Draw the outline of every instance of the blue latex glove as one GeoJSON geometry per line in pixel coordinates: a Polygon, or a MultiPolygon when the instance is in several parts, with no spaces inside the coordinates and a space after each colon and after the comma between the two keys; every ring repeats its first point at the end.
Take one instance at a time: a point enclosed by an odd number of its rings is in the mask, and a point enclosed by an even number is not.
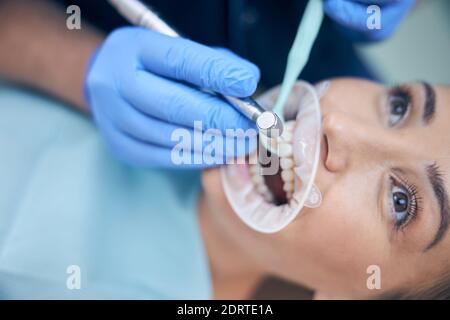
{"type": "MultiPolygon", "coordinates": [[[[203,167],[207,164],[175,165],[171,159],[171,150],[180,141],[171,141],[171,133],[178,128],[187,128],[192,138],[194,121],[202,121],[204,131],[213,127],[224,133],[226,129],[243,129],[254,128],[254,124],[217,96],[201,91],[198,87],[233,96],[242,97],[250,96],[255,91],[259,77],[258,67],[228,51],[211,48],[186,39],[169,37],[146,29],[135,27],[123,27],[112,32],[91,59],[91,63],[87,73],[85,87],[86,97],[96,122],[112,151],[120,158],[130,164],[142,166],[175,167],[203,167]]],[[[192,153],[201,153],[203,146],[193,146],[192,153]]],[[[226,158],[225,150],[221,155],[226,158]]]]}
{"type": "Polygon", "coordinates": [[[355,40],[361,40],[378,41],[383,40],[390,36],[396,29],[400,23],[403,17],[405,17],[409,10],[414,4],[416,0],[325,0],[324,8],[327,15],[340,24],[348,29],[348,34],[355,40]],[[381,29],[375,29],[371,30],[367,28],[367,18],[372,14],[366,11],[369,5],[378,5],[381,10],[381,29]]]}

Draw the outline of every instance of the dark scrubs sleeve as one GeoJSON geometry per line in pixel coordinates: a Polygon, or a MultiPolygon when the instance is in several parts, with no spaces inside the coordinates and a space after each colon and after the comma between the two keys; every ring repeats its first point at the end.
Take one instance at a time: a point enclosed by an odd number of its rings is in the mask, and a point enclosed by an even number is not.
{"type": "MultiPolygon", "coordinates": [[[[307,1],[293,0],[278,1],[268,0],[198,0],[188,1],[166,0],[143,1],[151,5],[160,15],[164,19],[182,35],[205,45],[226,47],[256,64],[261,70],[261,85],[267,88],[282,82],[287,56],[303,14],[307,1]]],[[[363,62],[356,52],[351,41],[344,34],[335,23],[326,17],[312,52],[310,60],[300,77],[311,82],[316,82],[326,78],[348,76],[375,79],[374,73],[363,62]]],[[[83,18],[107,32],[128,23],[116,13],[106,0],[102,1],[78,0],[60,0],[64,5],[75,4],[80,6],[83,18]]]]}
{"type": "MultiPolygon", "coordinates": [[[[247,0],[245,6],[231,5],[232,11],[230,15],[230,36],[236,52],[254,62],[262,69],[262,81],[265,85],[270,87],[281,83],[283,77],[288,54],[294,39],[306,5],[307,1],[290,1],[276,2],[268,0],[247,0]]],[[[371,79],[375,78],[372,71],[365,65],[355,51],[353,43],[346,38],[335,23],[326,16],[311,54],[310,59],[300,78],[312,82],[316,82],[327,78],[345,76],[361,77],[371,79]]]]}

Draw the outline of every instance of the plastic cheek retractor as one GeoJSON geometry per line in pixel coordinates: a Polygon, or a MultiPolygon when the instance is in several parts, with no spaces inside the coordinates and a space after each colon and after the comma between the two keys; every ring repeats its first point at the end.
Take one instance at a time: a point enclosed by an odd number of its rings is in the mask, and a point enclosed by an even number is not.
{"type": "MultiPolygon", "coordinates": [[[[303,81],[298,81],[294,86],[283,109],[285,119],[295,119],[295,124],[292,129],[292,148],[294,180],[294,190],[286,204],[276,205],[261,193],[251,176],[249,164],[233,164],[222,167],[221,172],[223,187],[229,202],[236,213],[248,226],[260,232],[269,233],[280,231],[296,218],[301,211],[303,207],[314,208],[320,206],[322,198],[321,192],[314,183],[315,178],[320,158],[321,130],[321,117],[319,100],[326,88],[326,83],[322,83],[315,87],[303,81]]],[[[280,91],[278,86],[261,95],[257,100],[263,106],[269,109],[273,106],[280,91]]],[[[260,135],[260,140],[266,148],[274,153],[279,154],[281,143],[279,139],[270,139],[260,135]]],[[[250,155],[250,159],[258,158],[256,152],[250,155]]]]}

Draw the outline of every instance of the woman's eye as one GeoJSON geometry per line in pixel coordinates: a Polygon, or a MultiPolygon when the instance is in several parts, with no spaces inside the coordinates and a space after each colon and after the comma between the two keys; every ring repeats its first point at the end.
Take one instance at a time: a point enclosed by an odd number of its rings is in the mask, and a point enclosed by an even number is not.
{"type": "Polygon", "coordinates": [[[408,222],[416,216],[417,212],[417,193],[416,189],[412,186],[404,187],[400,185],[393,181],[391,192],[391,204],[394,222],[397,229],[404,227],[408,222]]]}
{"type": "Polygon", "coordinates": [[[411,100],[411,96],[409,91],[402,88],[396,88],[392,90],[389,96],[389,126],[394,126],[400,123],[404,119],[410,108],[411,100]]]}
{"type": "Polygon", "coordinates": [[[392,192],[392,204],[394,217],[396,226],[403,226],[408,217],[409,199],[408,194],[403,190],[400,187],[394,186],[392,192]]]}

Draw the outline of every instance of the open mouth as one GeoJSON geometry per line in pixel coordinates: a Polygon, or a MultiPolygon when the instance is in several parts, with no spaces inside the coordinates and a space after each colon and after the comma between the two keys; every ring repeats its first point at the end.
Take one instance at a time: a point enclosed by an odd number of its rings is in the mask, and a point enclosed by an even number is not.
{"type": "MultiPolygon", "coordinates": [[[[279,141],[279,150],[278,155],[272,154],[267,150],[265,151],[269,157],[279,163],[279,168],[276,174],[266,175],[262,175],[263,168],[269,167],[272,163],[262,164],[257,161],[253,161],[249,165],[249,170],[252,181],[260,195],[267,201],[277,205],[287,204],[292,198],[295,187],[295,173],[294,169],[295,165],[293,154],[292,142],[293,138],[293,133],[295,125],[295,120],[286,122],[284,131],[279,141]]],[[[255,153],[252,157],[256,157],[255,153]]]]}
{"type": "MultiPolygon", "coordinates": [[[[303,207],[314,208],[320,205],[322,197],[319,189],[314,185],[314,181],[320,159],[321,131],[321,120],[319,99],[321,91],[307,83],[300,81],[295,85],[283,110],[286,121],[282,136],[276,139],[265,140],[264,136],[260,136],[259,150],[249,155],[245,164],[233,164],[221,167],[222,184],[229,203],[235,212],[247,225],[260,232],[269,233],[277,232],[285,227],[298,216],[303,207]],[[276,154],[270,154],[269,150],[274,150],[276,154]]],[[[280,89],[274,88],[259,98],[261,105],[273,105],[280,89]]]]}

